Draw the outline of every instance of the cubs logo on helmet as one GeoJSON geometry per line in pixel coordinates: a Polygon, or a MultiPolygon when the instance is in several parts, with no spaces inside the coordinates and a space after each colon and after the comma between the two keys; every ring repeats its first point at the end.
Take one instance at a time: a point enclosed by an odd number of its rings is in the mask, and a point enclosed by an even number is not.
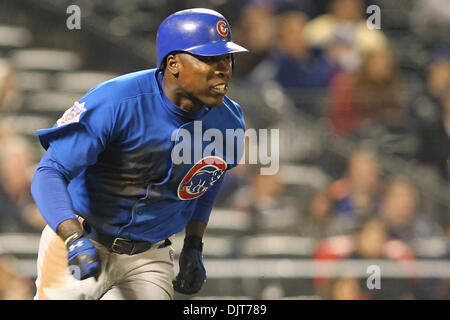
{"type": "Polygon", "coordinates": [[[210,156],[202,159],[191,168],[180,183],[177,191],[178,197],[182,200],[190,200],[201,196],[221,178],[227,167],[227,163],[221,158],[214,156],[210,156]]]}
{"type": "Polygon", "coordinates": [[[228,27],[226,22],[222,20],[221,20],[217,22],[216,27],[217,31],[221,36],[226,37],[228,35],[229,31],[228,27]]]}

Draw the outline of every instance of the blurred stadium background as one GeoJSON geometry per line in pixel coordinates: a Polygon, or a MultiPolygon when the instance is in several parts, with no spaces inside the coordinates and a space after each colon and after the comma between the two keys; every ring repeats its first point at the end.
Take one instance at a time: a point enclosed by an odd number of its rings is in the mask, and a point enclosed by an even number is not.
{"type": "MultiPolygon", "coordinates": [[[[450,299],[449,227],[450,201],[450,7],[447,0],[249,0],[245,1],[229,0],[1,0],[0,5],[0,299],[29,299],[33,297],[39,236],[44,224],[30,196],[29,188],[35,167],[43,153],[35,134],[36,129],[49,127],[78,99],[93,86],[114,76],[155,66],[155,38],[158,25],[169,14],[189,7],[204,7],[218,10],[230,21],[234,40],[250,49],[251,53],[238,55],[230,95],[243,106],[248,128],[280,128],[280,170],[277,175],[261,176],[257,165],[240,166],[229,174],[207,230],[204,252],[208,281],[198,296],[192,297],[177,295],[178,299],[450,299]],[[81,30],[68,30],[66,8],[73,3],[81,8],[81,30]],[[368,265],[378,265],[381,271],[381,289],[369,290],[366,283],[368,265]],[[381,29],[370,30],[366,23],[368,5],[377,5],[381,10],[381,29]]],[[[182,242],[181,234],[173,245],[179,252],[182,242]]]]}

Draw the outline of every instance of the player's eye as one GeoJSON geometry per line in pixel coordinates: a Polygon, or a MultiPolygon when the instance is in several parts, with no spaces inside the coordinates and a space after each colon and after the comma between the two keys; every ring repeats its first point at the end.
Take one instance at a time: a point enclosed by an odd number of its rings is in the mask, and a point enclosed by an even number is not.
{"type": "Polygon", "coordinates": [[[232,55],[231,54],[227,54],[225,58],[224,59],[229,63],[233,62],[232,61],[232,55]]]}
{"type": "Polygon", "coordinates": [[[214,62],[214,58],[217,58],[214,56],[201,56],[195,55],[195,58],[205,63],[210,63],[214,62]]]}
{"type": "Polygon", "coordinates": [[[212,63],[217,62],[222,60],[226,60],[226,61],[231,63],[231,54],[226,54],[228,55],[214,56],[199,56],[195,55],[196,58],[201,61],[205,63],[212,63]]]}

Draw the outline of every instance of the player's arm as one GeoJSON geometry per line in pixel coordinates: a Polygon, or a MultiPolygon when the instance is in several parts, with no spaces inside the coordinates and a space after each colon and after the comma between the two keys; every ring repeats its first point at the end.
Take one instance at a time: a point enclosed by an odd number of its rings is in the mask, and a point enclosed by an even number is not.
{"type": "Polygon", "coordinates": [[[70,181],[70,174],[58,163],[53,154],[50,147],[37,167],[31,187],[31,191],[36,203],[39,208],[42,215],[51,228],[63,239],[68,250],[68,262],[70,269],[74,274],[79,275],[81,280],[94,276],[98,276],[100,269],[100,261],[98,253],[92,242],[85,236],[81,226],[73,209],[71,199],[67,189],[68,182],[70,181]]]}
{"type": "Polygon", "coordinates": [[[63,240],[72,232],[81,230],[81,227],[77,220],[76,215],[72,207],[71,199],[67,189],[68,184],[71,178],[69,173],[64,167],[59,164],[54,155],[52,148],[49,148],[44,156],[41,160],[35,172],[31,186],[31,192],[36,203],[44,219],[47,223],[63,240]]]}
{"type": "Polygon", "coordinates": [[[115,138],[120,129],[116,129],[117,109],[115,104],[105,104],[103,97],[106,93],[88,94],[66,111],[52,128],[37,131],[42,145],[47,151],[36,169],[31,188],[33,197],[43,217],[50,227],[63,239],[68,250],[68,258],[69,268],[83,279],[98,275],[100,268],[100,260],[97,250],[94,245],[84,234],[77,218],[68,189],[69,182],[89,166],[95,164],[99,155],[105,148],[109,141],[115,138]]]}
{"type": "Polygon", "coordinates": [[[51,152],[53,151],[50,147],[39,164],[36,170],[31,187],[32,194],[45,220],[54,231],[64,240],[73,233],[82,231],[82,228],[71,205],[71,200],[67,190],[67,186],[70,179],[69,174],[55,159],[51,152]]]}
{"type": "Polygon", "coordinates": [[[82,229],[81,225],[77,219],[68,219],[59,224],[58,228],[57,229],[57,233],[62,239],[66,239],[67,238],[72,234],[76,232],[80,232],[83,230],[82,229]]]}
{"type": "Polygon", "coordinates": [[[202,254],[203,248],[203,236],[206,230],[212,208],[223,183],[224,177],[221,177],[209,191],[197,200],[196,209],[193,216],[185,228],[185,236],[183,248],[180,254],[179,263],[180,270],[177,276],[173,282],[174,290],[184,294],[193,294],[198,293],[206,279],[206,271],[204,267],[202,254]]]}
{"type": "Polygon", "coordinates": [[[188,223],[185,229],[185,235],[188,236],[192,236],[196,237],[203,238],[205,231],[206,231],[207,223],[203,221],[193,219],[188,222],[188,223]]]}

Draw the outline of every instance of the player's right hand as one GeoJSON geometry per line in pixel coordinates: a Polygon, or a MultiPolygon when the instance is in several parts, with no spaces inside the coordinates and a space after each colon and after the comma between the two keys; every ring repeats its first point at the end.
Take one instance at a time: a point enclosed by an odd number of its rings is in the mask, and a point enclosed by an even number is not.
{"type": "Polygon", "coordinates": [[[101,265],[100,258],[98,251],[94,245],[91,240],[84,236],[84,232],[78,235],[67,241],[66,245],[68,252],[68,259],[69,269],[72,274],[75,278],[79,280],[83,280],[92,277],[98,278],[101,268],[100,270],[101,265]]]}

